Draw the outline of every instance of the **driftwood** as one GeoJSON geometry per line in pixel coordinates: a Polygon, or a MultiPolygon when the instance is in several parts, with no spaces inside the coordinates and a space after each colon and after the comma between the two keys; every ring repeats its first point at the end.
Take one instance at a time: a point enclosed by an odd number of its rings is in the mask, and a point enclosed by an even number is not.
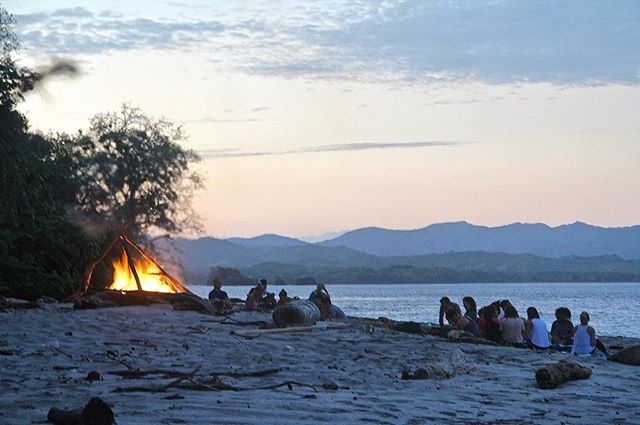
{"type": "Polygon", "coordinates": [[[111,425],[115,424],[114,414],[111,408],[103,400],[98,397],[94,397],[87,403],[83,409],[73,410],[64,410],[53,408],[49,410],[47,417],[48,421],[56,425],[111,425]]]}
{"type": "Polygon", "coordinates": [[[74,304],[74,309],[90,309],[112,307],[131,306],[155,304],[172,304],[175,310],[186,310],[195,311],[203,313],[215,314],[216,310],[211,303],[195,295],[186,293],[167,293],[140,291],[131,291],[127,292],[107,290],[88,296],[82,298],[74,304]]]}
{"type": "Polygon", "coordinates": [[[320,311],[314,303],[308,300],[298,300],[276,307],[272,314],[272,317],[275,324],[282,327],[295,325],[300,326],[308,326],[316,323],[321,318],[320,311]]]}
{"type": "Polygon", "coordinates": [[[559,362],[544,367],[537,370],[535,376],[539,387],[545,389],[551,389],[556,388],[565,382],[573,380],[588,379],[592,374],[592,370],[575,363],[563,362],[559,362]]]}
{"type": "Polygon", "coordinates": [[[408,321],[394,321],[389,319],[385,317],[381,317],[377,319],[389,328],[400,332],[416,334],[423,335],[429,335],[432,327],[426,324],[418,322],[408,321]]]}
{"type": "Polygon", "coordinates": [[[242,330],[236,331],[231,331],[231,335],[239,336],[246,338],[255,338],[259,336],[267,334],[290,333],[306,332],[310,332],[314,329],[309,326],[304,327],[295,327],[283,328],[261,329],[242,330]]]}
{"type": "Polygon", "coordinates": [[[452,352],[447,360],[427,364],[419,367],[412,373],[408,371],[404,371],[400,379],[407,380],[445,379],[451,378],[454,376],[471,372],[473,369],[467,357],[461,350],[457,349],[452,352]]]}
{"type": "Polygon", "coordinates": [[[496,346],[500,346],[496,342],[481,338],[476,337],[472,334],[466,331],[458,330],[452,330],[447,333],[447,341],[450,342],[469,343],[483,345],[496,346]]]}
{"type": "Polygon", "coordinates": [[[620,363],[630,365],[640,365],[640,345],[637,345],[623,349],[608,357],[609,360],[620,363]]]}

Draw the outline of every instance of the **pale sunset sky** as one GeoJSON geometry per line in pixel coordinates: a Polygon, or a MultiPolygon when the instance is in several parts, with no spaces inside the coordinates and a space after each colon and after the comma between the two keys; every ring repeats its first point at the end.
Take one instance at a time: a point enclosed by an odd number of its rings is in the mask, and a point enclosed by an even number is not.
{"type": "Polygon", "coordinates": [[[203,154],[199,167],[206,179],[206,188],[195,195],[194,204],[210,236],[225,237],[275,233],[298,237],[369,226],[407,229],[439,222],[464,220],[490,226],[518,222],[542,222],[552,225],[581,221],[608,227],[640,224],[640,1],[393,1],[137,1],[12,0],[0,2],[16,19],[16,31],[23,41],[20,62],[37,68],[58,57],[77,60],[83,72],[79,78],[54,80],[20,106],[36,130],[71,131],[87,127],[92,114],[118,109],[123,101],[183,125],[189,137],[186,145],[203,154]]]}

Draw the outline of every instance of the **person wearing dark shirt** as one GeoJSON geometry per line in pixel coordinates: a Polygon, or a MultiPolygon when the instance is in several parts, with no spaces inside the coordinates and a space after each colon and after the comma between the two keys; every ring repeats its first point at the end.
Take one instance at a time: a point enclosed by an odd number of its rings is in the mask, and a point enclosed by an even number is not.
{"type": "Polygon", "coordinates": [[[232,310],[232,305],[229,298],[227,293],[221,289],[222,287],[221,278],[217,277],[213,279],[213,290],[211,290],[208,296],[209,300],[214,306],[219,314],[226,314],[232,310]]]}
{"type": "Polygon", "coordinates": [[[452,307],[447,310],[445,314],[447,320],[452,328],[465,331],[470,333],[477,338],[481,338],[480,330],[475,322],[467,318],[462,316],[459,311],[452,307]]]}
{"type": "Polygon", "coordinates": [[[556,320],[552,323],[551,332],[551,342],[559,348],[565,347],[569,347],[573,344],[574,326],[571,320],[571,313],[569,309],[565,307],[556,308],[555,314],[556,320]]]}
{"type": "Polygon", "coordinates": [[[316,302],[316,304],[321,304],[322,301],[326,298],[330,298],[329,294],[324,284],[325,283],[318,283],[316,289],[310,294],[309,299],[311,301],[316,302]],[[315,301],[318,300],[318,302],[315,301]]]}

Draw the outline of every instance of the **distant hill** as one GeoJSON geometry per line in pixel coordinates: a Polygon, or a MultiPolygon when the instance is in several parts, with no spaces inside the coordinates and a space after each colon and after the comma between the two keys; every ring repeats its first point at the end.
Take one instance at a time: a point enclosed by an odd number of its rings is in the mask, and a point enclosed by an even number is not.
{"type": "Polygon", "coordinates": [[[251,238],[244,238],[236,237],[227,239],[225,240],[245,247],[271,247],[294,246],[306,245],[307,242],[292,238],[271,234],[263,235],[251,238]]]}
{"type": "Polygon", "coordinates": [[[288,283],[310,277],[335,283],[412,282],[453,281],[572,281],[613,281],[617,280],[636,281],[640,279],[640,260],[626,260],[618,256],[576,257],[547,258],[528,254],[516,254],[477,252],[453,252],[425,255],[380,257],[344,247],[328,247],[315,244],[306,244],[290,246],[263,246],[249,247],[225,240],[212,238],[186,239],[179,238],[174,243],[185,271],[184,276],[187,283],[201,283],[206,281],[213,267],[233,267],[252,279],[264,277],[271,279],[279,278],[288,283]]]}
{"type": "Polygon", "coordinates": [[[451,252],[465,252],[472,251],[499,252],[511,254],[531,254],[545,257],[556,258],[566,256],[592,256],[617,255],[626,259],[640,259],[640,226],[613,228],[598,227],[579,222],[555,227],[550,227],[544,224],[527,224],[517,223],[496,227],[489,227],[473,225],[466,222],[440,223],[416,230],[393,230],[371,227],[348,232],[341,236],[321,243],[324,247],[336,247],[341,246],[362,252],[382,257],[393,256],[409,256],[451,252]]]}

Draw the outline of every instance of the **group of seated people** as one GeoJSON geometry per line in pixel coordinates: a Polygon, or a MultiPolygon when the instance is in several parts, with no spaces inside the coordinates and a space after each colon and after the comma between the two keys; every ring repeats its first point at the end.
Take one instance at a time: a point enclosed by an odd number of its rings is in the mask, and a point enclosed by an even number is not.
{"type": "MultiPolygon", "coordinates": [[[[268,283],[267,279],[261,279],[257,285],[251,289],[247,295],[244,307],[244,311],[252,311],[269,312],[277,307],[300,299],[297,297],[290,297],[284,288],[279,293],[279,297],[276,301],[275,294],[267,291],[268,283]]],[[[316,288],[309,296],[309,301],[313,302],[318,308],[321,316],[321,320],[346,320],[347,318],[344,312],[337,306],[332,304],[330,296],[324,284],[320,282],[316,288]]],[[[213,279],[213,289],[209,294],[209,299],[216,309],[216,313],[224,315],[233,312],[233,304],[225,291],[222,290],[222,283],[221,278],[217,277],[213,279]]]]}
{"type": "Polygon", "coordinates": [[[535,307],[528,307],[527,312],[527,319],[520,318],[517,309],[507,300],[497,301],[478,310],[475,300],[468,296],[461,299],[465,310],[464,316],[459,305],[453,302],[447,297],[443,297],[440,301],[440,308],[439,321],[441,335],[445,334],[444,318],[451,328],[466,331],[479,338],[483,338],[504,345],[519,347],[527,347],[539,350],[554,349],[581,355],[594,354],[598,350],[607,355],[606,347],[596,338],[595,329],[589,325],[590,317],[587,311],[583,311],[580,315],[580,323],[575,327],[571,321],[571,311],[565,307],[558,308],[555,313],[556,319],[553,323],[549,334],[546,324],[535,307]]]}

